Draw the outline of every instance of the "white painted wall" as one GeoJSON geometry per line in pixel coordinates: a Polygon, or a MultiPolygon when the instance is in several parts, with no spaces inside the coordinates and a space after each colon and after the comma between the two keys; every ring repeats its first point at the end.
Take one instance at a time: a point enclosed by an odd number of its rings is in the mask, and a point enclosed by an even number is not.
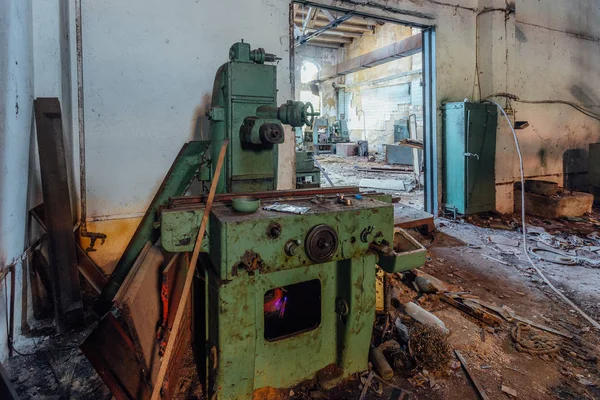
{"type": "MultiPolygon", "coordinates": [[[[143,213],[179,150],[186,141],[207,136],[197,124],[210,101],[215,73],[220,65],[228,61],[228,50],[233,43],[243,39],[254,47],[261,47],[283,58],[278,65],[279,103],[291,98],[289,71],[288,28],[289,4],[283,0],[221,1],[191,0],[171,2],[159,0],[136,0],[125,2],[117,0],[83,0],[83,30],[88,186],[88,216],[124,217],[143,213]]],[[[287,147],[293,148],[293,139],[287,147]]]]}
{"type": "MultiPolygon", "coordinates": [[[[32,130],[33,74],[32,55],[32,33],[31,0],[5,0],[0,3],[0,269],[21,255],[25,247],[29,153],[29,147],[32,130]]],[[[5,295],[10,296],[10,276],[0,286],[0,361],[7,357],[6,317],[9,305],[5,303],[5,295]]],[[[15,314],[15,335],[19,332],[21,324],[22,274],[23,266],[19,262],[16,266],[15,314]]]]}

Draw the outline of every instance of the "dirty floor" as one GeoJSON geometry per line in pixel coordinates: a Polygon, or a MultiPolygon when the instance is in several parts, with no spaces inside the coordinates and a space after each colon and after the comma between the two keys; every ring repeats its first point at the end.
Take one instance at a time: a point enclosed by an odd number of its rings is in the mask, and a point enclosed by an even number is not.
{"type": "MultiPolygon", "coordinates": [[[[519,243],[518,220],[491,215],[457,220],[440,218],[435,221],[438,229],[429,251],[428,260],[422,271],[458,288],[462,292],[499,307],[506,306],[520,316],[575,337],[568,339],[542,331],[535,331],[538,337],[544,337],[560,348],[557,352],[545,356],[518,351],[511,332],[516,324],[505,321],[498,327],[492,328],[440,300],[437,295],[419,293],[405,276],[391,275],[398,316],[404,312],[402,304],[412,300],[432,312],[445,323],[450,332],[447,342],[450,350],[458,350],[463,356],[473,375],[490,399],[509,399],[515,394],[518,399],[600,399],[600,378],[597,361],[592,355],[599,354],[599,334],[587,322],[562,302],[542,282],[525,260],[519,243]]],[[[111,399],[110,393],[77,347],[85,332],[68,335],[49,334],[25,339],[15,345],[22,355],[16,354],[6,365],[22,399],[111,399]]],[[[452,353],[447,360],[431,368],[407,363],[396,369],[396,375],[390,383],[397,388],[378,384],[376,379],[366,391],[365,399],[397,399],[402,388],[411,392],[414,399],[478,399],[478,395],[455,357],[452,353]]],[[[600,319],[600,269],[582,265],[570,266],[538,262],[550,280],[596,320],[600,319]]],[[[529,220],[529,224],[544,228],[549,235],[567,241],[572,235],[584,240],[589,233],[598,230],[597,209],[594,215],[580,220],[529,220]]],[[[284,392],[280,398],[303,399],[319,398],[330,399],[359,399],[361,391],[361,377],[356,377],[330,392],[321,391],[315,382],[284,392]]],[[[402,319],[410,329],[418,324],[406,317],[402,319]]],[[[380,328],[376,324],[373,340],[379,340],[380,328]]],[[[423,243],[431,243],[431,238],[421,238],[423,243]]],[[[537,235],[531,235],[533,244],[537,235]]]]}
{"type": "MultiPolygon", "coordinates": [[[[390,191],[382,189],[376,189],[377,191],[391,194],[398,198],[403,202],[415,208],[420,209],[424,209],[424,192],[417,183],[415,175],[412,171],[406,172],[373,171],[372,168],[379,168],[401,169],[405,166],[395,165],[389,165],[384,162],[384,156],[379,154],[371,155],[371,161],[366,157],[346,157],[335,155],[323,154],[315,157],[329,176],[335,186],[359,186],[361,178],[384,180],[400,180],[404,182],[406,190],[402,191],[390,191]]],[[[322,172],[321,177],[321,187],[330,187],[330,185],[322,172]]],[[[373,190],[373,188],[361,188],[361,190],[373,190]]]]}

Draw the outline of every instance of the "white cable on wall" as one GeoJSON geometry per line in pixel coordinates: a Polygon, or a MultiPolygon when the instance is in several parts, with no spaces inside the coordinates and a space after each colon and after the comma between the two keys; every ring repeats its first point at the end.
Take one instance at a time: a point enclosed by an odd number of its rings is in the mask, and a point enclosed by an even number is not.
{"type": "Polygon", "coordinates": [[[521,207],[522,229],[522,235],[523,247],[527,260],[542,279],[561,299],[576,311],[596,328],[600,330],[600,324],[582,310],[569,299],[552,284],[535,264],[530,257],[527,245],[527,238],[525,214],[525,190],[523,160],[518,138],[513,126],[507,114],[501,105],[494,101],[490,100],[484,100],[495,105],[496,105],[505,117],[512,132],[519,160],[521,187],[521,207]]]}

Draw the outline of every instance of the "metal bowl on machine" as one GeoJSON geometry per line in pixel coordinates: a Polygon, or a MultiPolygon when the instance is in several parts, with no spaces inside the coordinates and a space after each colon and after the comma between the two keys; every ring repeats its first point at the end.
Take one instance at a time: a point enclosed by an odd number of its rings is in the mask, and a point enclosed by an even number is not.
{"type": "Polygon", "coordinates": [[[260,206],[260,199],[249,197],[239,197],[232,199],[232,207],[235,211],[245,213],[252,213],[256,211],[260,206]]]}

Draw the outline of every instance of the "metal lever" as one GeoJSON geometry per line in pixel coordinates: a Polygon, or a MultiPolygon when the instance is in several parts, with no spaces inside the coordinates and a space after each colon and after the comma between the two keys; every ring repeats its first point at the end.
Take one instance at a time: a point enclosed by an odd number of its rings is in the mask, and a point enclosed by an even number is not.
{"type": "Polygon", "coordinates": [[[468,157],[475,157],[478,161],[480,158],[478,154],[465,152],[464,154],[463,152],[463,156],[468,157]]]}

